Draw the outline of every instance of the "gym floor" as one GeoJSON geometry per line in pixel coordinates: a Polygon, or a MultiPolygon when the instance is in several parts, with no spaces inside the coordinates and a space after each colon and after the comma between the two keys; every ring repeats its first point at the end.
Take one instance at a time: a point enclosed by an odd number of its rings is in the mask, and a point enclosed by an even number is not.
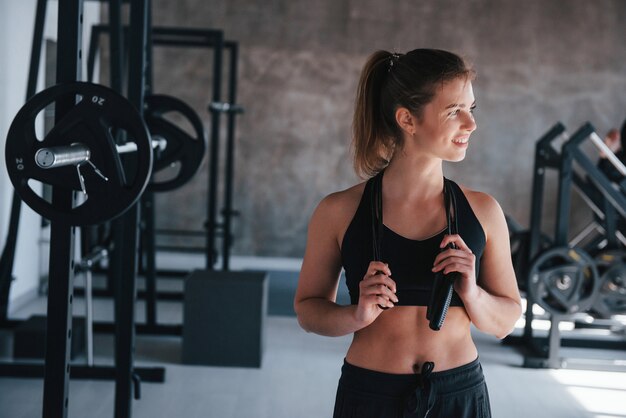
{"type": "MultiPolygon", "coordinates": [[[[351,337],[329,338],[306,333],[298,325],[296,319],[289,311],[297,274],[293,271],[274,271],[270,273],[269,310],[265,331],[265,346],[261,368],[181,366],[181,340],[177,337],[159,337],[138,336],[136,346],[136,366],[163,366],[166,370],[166,383],[142,383],[141,400],[133,402],[132,416],[137,418],[165,416],[239,418],[243,417],[276,418],[318,418],[331,416],[337,382],[343,359],[351,337]]],[[[575,418],[626,418],[626,374],[613,372],[537,369],[522,368],[523,356],[514,348],[503,345],[496,339],[474,330],[474,337],[478,347],[489,388],[494,417],[575,418]]],[[[43,385],[42,379],[0,378],[0,418],[31,418],[41,416],[43,385]]],[[[71,380],[69,417],[109,418],[113,415],[114,383],[110,381],[71,380]]],[[[112,364],[113,338],[107,335],[95,335],[95,363],[99,365],[112,364]]],[[[163,323],[180,323],[182,316],[181,303],[159,302],[159,320],[163,323]]],[[[45,313],[46,298],[40,298],[12,313],[14,318],[26,318],[32,314],[45,313]]],[[[94,306],[95,320],[111,320],[113,310],[111,300],[97,299],[94,306]]],[[[10,359],[12,349],[10,338],[0,338],[0,360],[10,359]]],[[[626,365],[626,353],[597,350],[592,351],[595,358],[623,358],[626,365]]],[[[588,350],[562,349],[563,356],[580,357],[589,355],[588,350]]],[[[180,283],[160,280],[159,289],[179,288],[180,283]]],[[[143,320],[144,305],[140,301],[137,306],[137,321],[143,320]]],[[[76,298],[75,312],[81,315],[84,309],[81,298],[76,298]]],[[[85,362],[84,357],[77,357],[75,363],[85,362]]]]}

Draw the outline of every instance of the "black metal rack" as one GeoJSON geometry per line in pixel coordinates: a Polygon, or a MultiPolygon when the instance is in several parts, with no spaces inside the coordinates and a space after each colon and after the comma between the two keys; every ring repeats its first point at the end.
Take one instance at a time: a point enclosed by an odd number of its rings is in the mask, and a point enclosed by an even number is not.
{"type": "MultiPolygon", "coordinates": [[[[134,311],[136,288],[138,217],[138,209],[135,204],[121,219],[115,222],[115,249],[111,258],[111,275],[116,281],[115,316],[116,320],[115,367],[70,365],[70,343],[72,336],[72,317],[75,227],[58,221],[51,223],[50,257],[45,364],[13,363],[0,364],[0,375],[15,377],[44,377],[43,417],[66,417],[68,408],[68,387],[70,377],[82,379],[115,379],[115,418],[130,417],[133,391],[137,399],[140,381],[164,382],[164,368],[134,368],[134,311]]],[[[59,0],[58,15],[57,84],[81,80],[81,49],[83,0],[59,0]]],[[[144,96],[147,25],[150,7],[150,0],[131,0],[130,4],[131,28],[129,39],[130,56],[129,67],[129,99],[138,109],[142,109],[144,96]]],[[[12,208],[9,234],[1,262],[0,288],[7,291],[11,281],[21,201],[15,193],[12,208]]],[[[47,0],[38,0],[27,92],[27,100],[35,94],[47,4],[47,0]]],[[[71,209],[74,201],[73,190],[58,188],[53,190],[52,203],[57,208],[71,209]]],[[[121,27],[121,0],[110,0],[111,27],[121,27]]],[[[112,62],[113,87],[120,92],[123,78],[120,61],[114,58],[112,62]]],[[[57,123],[75,103],[56,101],[55,119],[57,123]]],[[[3,300],[1,326],[14,327],[21,322],[8,319],[7,300],[3,300]]],[[[114,57],[118,56],[120,37],[114,36],[111,45],[114,57]]]]}
{"type": "MultiPolygon", "coordinates": [[[[617,220],[616,213],[626,218],[626,181],[622,180],[617,189],[606,176],[589,158],[581,149],[581,144],[596,132],[589,122],[575,132],[563,145],[560,154],[551,144],[558,138],[566,135],[564,126],[560,122],[553,127],[537,142],[533,180],[528,261],[529,266],[541,253],[541,225],[546,169],[558,171],[558,187],[556,220],[553,247],[567,247],[570,220],[571,204],[571,191],[575,188],[603,224],[603,236],[589,243],[586,248],[595,248],[603,241],[614,244],[617,231],[617,220]],[[587,179],[580,176],[574,169],[575,163],[586,173],[587,179]]],[[[550,315],[550,330],[547,338],[535,337],[532,325],[534,317],[532,309],[535,302],[527,291],[527,305],[525,315],[525,327],[522,337],[506,337],[505,344],[525,346],[527,352],[524,361],[525,367],[568,368],[603,370],[623,370],[617,362],[586,359],[562,358],[560,354],[560,347],[619,349],[626,349],[626,340],[618,339],[599,341],[593,338],[563,338],[558,323],[572,318],[554,314],[550,315]]]]}

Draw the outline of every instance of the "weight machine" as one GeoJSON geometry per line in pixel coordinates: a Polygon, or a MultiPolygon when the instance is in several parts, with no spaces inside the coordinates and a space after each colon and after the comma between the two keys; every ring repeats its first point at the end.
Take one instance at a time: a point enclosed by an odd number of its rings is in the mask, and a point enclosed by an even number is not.
{"type": "Polygon", "coordinates": [[[626,274],[623,246],[626,240],[619,230],[617,214],[626,218],[626,180],[614,185],[580,148],[588,138],[599,151],[603,152],[620,173],[626,176],[626,168],[597,135],[592,125],[587,123],[568,139],[563,125],[559,123],[552,128],[536,144],[531,220],[527,248],[527,265],[523,270],[526,274],[527,305],[523,337],[508,337],[505,343],[525,346],[528,350],[523,364],[528,367],[574,368],[600,370],[624,370],[626,365],[619,361],[609,361],[586,359],[561,358],[559,354],[560,347],[575,347],[617,349],[626,349],[626,339],[622,337],[606,338],[601,341],[593,338],[562,338],[558,323],[567,320],[571,320],[576,314],[589,311],[603,311],[605,315],[616,314],[626,310],[626,283],[620,275],[626,274]],[[557,201],[557,221],[552,245],[547,246],[542,242],[541,223],[546,169],[557,170],[559,177],[557,201]],[[574,187],[593,211],[597,219],[568,243],[568,237],[571,203],[571,191],[574,187]],[[550,328],[548,340],[533,335],[533,306],[536,302],[550,315],[550,328]],[[559,153],[553,146],[555,139],[567,138],[559,153]],[[592,239],[582,247],[578,245],[592,232],[599,232],[599,236],[592,239]],[[574,164],[578,165],[586,175],[585,179],[574,170],[574,164]],[[609,257],[612,264],[607,269],[607,261],[609,257]],[[604,271],[600,278],[599,268],[604,271]],[[620,251],[622,256],[615,255],[620,251]]]}

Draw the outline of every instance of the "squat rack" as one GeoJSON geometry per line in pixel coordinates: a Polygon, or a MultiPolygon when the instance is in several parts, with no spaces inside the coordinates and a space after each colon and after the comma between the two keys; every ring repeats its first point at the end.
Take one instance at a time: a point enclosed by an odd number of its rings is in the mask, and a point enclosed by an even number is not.
{"type": "MultiPolygon", "coordinates": [[[[73,366],[69,365],[73,293],[74,249],[75,226],[58,221],[51,224],[49,284],[45,363],[42,367],[35,364],[12,364],[2,365],[0,374],[7,376],[34,377],[44,376],[43,417],[66,417],[68,408],[68,386],[70,377],[98,379],[115,379],[115,416],[121,418],[131,416],[131,395],[134,387],[136,399],[139,394],[139,376],[148,381],[164,381],[164,372],[162,368],[137,368],[133,367],[135,282],[137,262],[138,209],[136,203],[114,225],[116,236],[115,250],[111,258],[112,270],[118,281],[115,311],[116,321],[115,367],[73,366]]],[[[81,49],[83,0],[59,0],[57,67],[57,84],[81,80],[81,49]]],[[[129,101],[138,109],[142,109],[144,96],[144,67],[146,56],[146,40],[150,6],[149,0],[132,0],[130,12],[131,27],[129,73],[129,101]]],[[[35,93],[42,42],[47,0],[38,0],[28,85],[27,100],[35,93]]],[[[10,285],[21,202],[15,193],[9,235],[2,259],[2,271],[3,287],[10,285]]],[[[71,209],[74,201],[72,189],[54,188],[52,195],[52,205],[62,210],[71,209]]],[[[110,0],[112,27],[121,27],[121,0],[110,0]]],[[[73,100],[57,100],[54,119],[59,122],[64,115],[74,105],[73,100]]],[[[114,59],[112,72],[117,85],[117,90],[121,90],[121,69],[116,73],[114,59]]],[[[5,324],[12,325],[12,321],[8,321],[5,303],[3,311],[5,324]]],[[[114,39],[112,46],[113,52],[117,43],[114,39]]]]}

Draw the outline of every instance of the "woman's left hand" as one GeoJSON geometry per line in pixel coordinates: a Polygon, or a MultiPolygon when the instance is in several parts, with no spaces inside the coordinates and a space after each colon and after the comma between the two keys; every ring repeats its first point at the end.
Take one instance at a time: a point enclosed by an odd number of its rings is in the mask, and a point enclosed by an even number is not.
{"type": "Polygon", "coordinates": [[[473,298],[479,290],[476,282],[475,265],[476,256],[457,233],[453,235],[446,235],[440,244],[440,248],[445,248],[450,244],[454,244],[457,249],[448,248],[439,253],[434,260],[432,271],[437,272],[442,271],[444,275],[452,272],[456,272],[460,273],[460,277],[454,282],[454,288],[457,293],[464,301],[473,298]]]}

